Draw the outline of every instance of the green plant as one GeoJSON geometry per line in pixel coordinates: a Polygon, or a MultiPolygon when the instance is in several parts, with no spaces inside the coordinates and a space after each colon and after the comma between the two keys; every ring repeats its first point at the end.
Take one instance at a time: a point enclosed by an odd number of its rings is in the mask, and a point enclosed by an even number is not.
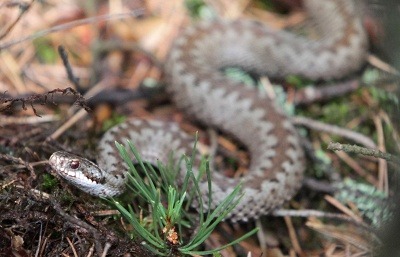
{"type": "Polygon", "coordinates": [[[351,202],[355,204],[361,213],[361,214],[370,219],[374,226],[378,227],[387,222],[391,219],[393,215],[392,211],[393,207],[388,196],[384,192],[377,190],[374,186],[364,183],[358,182],[352,179],[346,178],[345,180],[337,185],[336,186],[337,189],[334,197],[344,204],[351,202]]]}
{"type": "Polygon", "coordinates": [[[58,182],[58,180],[56,178],[49,174],[44,174],[43,177],[42,187],[47,190],[51,190],[50,191],[54,189],[58,182]]]}
{"type": "Polygon", "coordinates": [[[197,248],[206,240],[217,225],[237,204],[241,200],[240,191],[240,185],[236,186],[232,193],[214,210],[210,210],[210,206],[207,206],[207,212],[203,207],[203,201],[200,193],[199,180],[205,172],[208,183],[208,199],[210,204],[212,196],[210,171],[208,163],[204,158],[201,163],[199,173],[196,177],[192,170],[194,157],[190,158],[183,156],[180,161],[185,161],[187,171],[182,184],[179,186],[176,178],[179,171],[171,165],[166,166],[158,162],[159,173],[150,165],[143,162],[137,150],[132,143],[128,141],[129,148],[137,160],[143,174],[139,174],[128,153],[124,146],[116,142],[116,145],[122,157],[130,169],[128,187],[133,191],[147,203],[150,209],[149,214],[152,222],[143,222],[133,210],[131,206],[126,207],[122,204],[114,199],[111,200],[112,204],[119,210],[121,214],[134,228],[131,237],[141,237],[145,242],[144,246],[156,254],[161,256],[182,255],[198,255],[215,254],[222,249],[231,245],[235,244],[257,232],[258,228],[254,229],[238,239],[217,249],[206,251],[198,251],[197,248]],[[195,235],[193,235],[187,240],[183,238],[187,229],[194,226],[194,222],[189,218],[188,207],[193,200],[197,201],[200,207],[198,221],[198,229],[195,235]],[[166,194],[167,202],[166,207],[161,201],[163,194],[166,194]],[[185,200],[189,203],[184,205],[185,200]]]}

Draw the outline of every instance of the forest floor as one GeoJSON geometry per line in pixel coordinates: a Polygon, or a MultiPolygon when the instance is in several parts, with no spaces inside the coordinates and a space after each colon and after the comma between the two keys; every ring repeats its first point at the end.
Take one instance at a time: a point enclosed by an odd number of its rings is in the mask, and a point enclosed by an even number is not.
{"type": "MultiPolygon", "coordinates": [[[[96,156],[96,144],[107,129],[129,117],[137,117],[165,120],[177,122],[187,132],[193,135],[199,130],[199,143],[206,145],[212,144],[211,132],[187,117],[170,101],[163,89],[164,81],[162,65],[174,40],[182,29],[200,19],[219,17],[232,19],[252,18],[277,29],[300,29],[307,16],[298,1],[292,1],[288,6],[278,7],[256,1],[200,0],[86,1],[5,1],[0,3],[0,256],[114,256],[154,256],[143,247],[140,238],[129,239],[132,229],[108,202],[83,193],[55,175],[46,161],[52,153],[59,150],[67,150],[92,159],[96,156]]],[[[392,81],[382,74],[393,74],[392,69],[371,54],[367,67],[347,80],[329,82],[329,86],[338,86],[341,96],[325,94],[321,99],[305,99],[306,89],[315,88],[315,83],[294,77],[278,82],[280,86],[276,94],[282,101],[303,139],[308,158],[305,183],[297,194],[284,208],[304,212],[274,214],[246,223],[221,222],[198,249],[215,249],[232,241],[254,228],[259,227],[258,233],[234,245],[219,251],[222,256],[230,257],[241,256],[333,256],[373,256],[382,243],[382,234],[379,228],[386,214],[382,196],[392,195],[390,166],[385,160],[358,154],[326,150],[330,142],[348,143],[395,153],[400,150],[400,140],[392,117],[393,107],[399,101],[394,92],[392,81]],[[323,190],[331,187],[341,190],[343,194],[323,190]],[[317,125],[322,123],[326,125],[322,130],[317,125]]],[[[245,171],[249,160],[246,151],[226,136],[216,132],[218,151],[214,161],[222,163],[227,159],[234,159],[234,167],[245,171]]],[[[241,71],[233,71],[241,78],[254,80],[241,71]]],[[[234,173],[233,168],[226,163],[226,173],[234,173]]],[[[186,242],[192,234],[181,235],[186,242]]],[[[266,78],[258,78],[262,83],[266,78]]]]}

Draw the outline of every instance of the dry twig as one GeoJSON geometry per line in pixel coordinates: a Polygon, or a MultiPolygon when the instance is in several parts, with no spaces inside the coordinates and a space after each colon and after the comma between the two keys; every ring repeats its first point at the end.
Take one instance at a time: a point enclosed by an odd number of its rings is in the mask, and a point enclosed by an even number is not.
{"type": "Polygon", "coordinates": [[[324,123],[307,118],[303,117],[294,117],[290,120],[296,125],[301,125],[309,128],[314,130],[326,132],[344,137],[345,138],[349,139],[364,145],[370,148],[376,148],[376,144],[369,138],[359,133],[343,128],[337,126],[324,123]]]}
{"type": "Polygon", "coordinates": [[[340,151],[344,151],[348,153],[354,153],[361,154],[367,156],[372,156],[377,158],[381,158],[396,164],[400,164],[400,158],[397,156],[387,153],[382,152],[378,150],[365,148],[355,145],[343,144],[330,142],[327,148],[329,150],[340,151]]]}
{"type": "Polygon", "coordinates": [[[7,27],[4,29],[3,30],[0,35],[0,40],[7,36],[14,27],[20,20],[23,16],[30,8],[34,0],[30,0],[32,1],[30,3],[22,2],[8,1],[2,4],[0,4],[0,8],[4,6],[8,7],[8,8],[16,6],[18,7],[20,12],[16,19],[7,27]]]}
{"type": "Polygon", "coordinates": [[[63,95],[75,95],[76,99],[74,104],[76,104],[82,107],[87,111],[91,110],[90,109],[86,102],[86,99],[78,92],[70,87],[63,89],[55,89],[48,92],[44,94],[35,94],[25,97],[13,98],[15,97],[8,97],[4,94],[0,96],[0,113],[9,110],[15,103],[20,102],[22,105],[23,110],[27,110],[26,104],[29,104],[33,111],[36,116],[41,117],[37,112],[36,108],[34,106],[35,102],[43,105],[48,103],[49,98],[50,96],[51,100],[55,93],[60,93],[63,95]]]}
{"type": "Polygon", "coordinates": [[[92,23],[105,21],[122,19],[130,17],[136,17],[140,16],[143,12],[143,10],[139,9],[128,13],[124,13],[109,15],[110,14],[105,15],[101,15],[96,17],[92,17],[75,21],[74,21],[49,28],[50,29],[40,31],[22,38],[1,44],[0,45],[0,51],[20,43],[27,41],[31,41],[38,38],[43,37],[49,34],[69,29],[75,27],[92,23]]]}

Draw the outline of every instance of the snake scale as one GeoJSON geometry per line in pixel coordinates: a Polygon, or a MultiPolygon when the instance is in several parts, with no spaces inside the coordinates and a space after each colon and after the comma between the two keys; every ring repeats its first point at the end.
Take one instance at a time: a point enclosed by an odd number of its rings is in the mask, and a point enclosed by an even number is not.
{"type": "MultiPolygon", "coordinates": [[[[239,204],[227,217],[233,221],[245,220],[256,218],[279,207],[293,196],[300,187],[305,167],[305,157],[295,130],[289,120],[269,99],[262,90],[245,86],[226,77],[221,70],[225,67],[240,67],[245,70],[274,77],[283,77],[289,74],[295,74],[315,80],[340,78],[356,71],[364,64],[368,49],[367,37],[354,2],[349,0],[309,0],[304,3],[321,37],[315,39],[299,36],[289,32],[271,29],[255,21],[246,20],[230,21],[218,20],[201,22],[185,29],[175,41],[165,64],[165,70],[168,80],[168,89],[174,101],[188,116],[192,116],[207,126],[213,127],[236,138],[247,148],[251,159],[248,172],[240,178],[228,178],[219,172],[212,172],[212,198],[211,208],[217,206],[233,189],[238,182],[242,180],[242,189],[244,196],[239,204]]],[[[135,144],[145,161],[155,163],[157,159],[165,163],[171,150],[178,156],[184,153],[191,154],[194,138],[181,131],[176,123],[136,119],[131,119],[107,131],[99,143],[98,166],[84,158],[65,152],[56,152],[49,158],[49,163],[56,172],[79,188],[95,196],[115,196],[125,191],[126,169],[114,145],[115,140],[122,143],[129,139],[135,144]]],[[[203,199],[207,201],[207,182],[201,182],[200,187],[204,191],[203,199]]]]}

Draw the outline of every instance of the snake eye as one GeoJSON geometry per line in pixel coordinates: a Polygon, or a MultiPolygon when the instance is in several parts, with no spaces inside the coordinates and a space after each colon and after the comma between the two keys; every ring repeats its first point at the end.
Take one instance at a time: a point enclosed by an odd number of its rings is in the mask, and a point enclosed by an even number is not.
{"type": "Polygon", "coordinates": [[[71,169],[78,169],[80,165],[80,162],[78,160],[75,160],[71,161],[69,165],[71,169]]]}

